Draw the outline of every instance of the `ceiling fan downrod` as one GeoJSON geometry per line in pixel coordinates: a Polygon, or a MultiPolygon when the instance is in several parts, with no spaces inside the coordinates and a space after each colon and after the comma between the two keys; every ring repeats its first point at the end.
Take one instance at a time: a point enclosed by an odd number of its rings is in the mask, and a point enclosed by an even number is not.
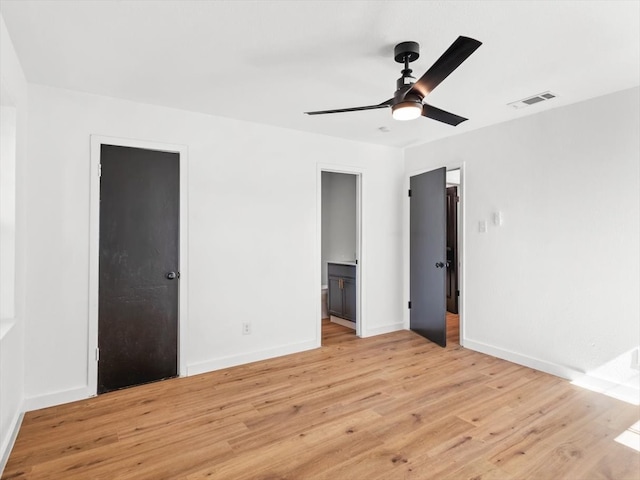
{"type": "Polygon", "coordinates": [[[406,42],[402,42],[395,46],[394,51],[394,58],[396,62],[404,64],[404,68],[401,72],[401,76],[397,81],[397,91],[407,86],[415,83],[416,79],[412,75],[412,69],[410,69],[408,65],[419,58],[419,44],[416,42],[408,41],[406,42]]]}

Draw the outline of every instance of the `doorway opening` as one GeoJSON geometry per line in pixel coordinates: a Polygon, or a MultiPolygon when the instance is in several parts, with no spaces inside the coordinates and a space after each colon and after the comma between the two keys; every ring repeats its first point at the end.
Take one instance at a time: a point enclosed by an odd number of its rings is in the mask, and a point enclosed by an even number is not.
{"type": "Polygon", "coordinates": [[[460,207],[461,172],[460,168],[446,171],[447,218],[446,269],[446,307],[447,341],[456,345],[460,345],[460,272],[461,268],[460,255],[461,222],[460,207]]]}
{"type": "Polygon", "coordinates": [[[321,337],[323,345],[334,334],[348,331],[360,337],[362,331],[360,301],[361,296],[360,227],[360,203],[361,177],[360,173],[320,169],[320,233],[321,319],[321,337]]]}

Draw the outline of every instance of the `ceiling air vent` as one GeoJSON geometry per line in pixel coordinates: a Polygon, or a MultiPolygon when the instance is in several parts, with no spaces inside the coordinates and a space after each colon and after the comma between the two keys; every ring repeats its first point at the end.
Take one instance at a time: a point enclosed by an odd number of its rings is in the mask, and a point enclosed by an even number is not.
{"type": "Polygon", "coordinates": [[[509,103],[508,106],[518,109],[523,108],[548,100],[555,98],[557,95],[549,91],[536,95],[517,101],[509,103]]]}

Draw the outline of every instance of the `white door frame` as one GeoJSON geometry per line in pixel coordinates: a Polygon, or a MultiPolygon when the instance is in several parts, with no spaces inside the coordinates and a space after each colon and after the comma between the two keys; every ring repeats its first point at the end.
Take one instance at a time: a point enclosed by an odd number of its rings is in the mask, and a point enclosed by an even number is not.
{"type": "Polygon", "coordinates": [[[317,330],[316,335],[318,347],[322,341],[322,307],[321,302],[322,280],[322,252],[321,248],[322,242],[322,172],[349,174],[356,176],[356,258],[357,262],[356,273],[356,335],[361,338],[365,333],[366,316],[364,311],[365,285],[363,273],[366,269],[364,232],[363,225],[363,212],[364,168],[329,164],[317,164],[317,220],[316,257],[317,301],[316,305],[317,330]]]}
{"type": "MultiPolygon", "coordinates": [[[[460,182],[458,194],[460,198],[459,204],[458,233],[458,259],[459,263],[458,276],[460,294],[459,301],[459,326],[460,330],[459,339],[460,345],[464,347],[464,340],[466,339],[464,318],[465,312],[465,293],[466,289],[465,278],[466,212],[465,205],[465,161],[451,162],[444,165],[431,166],[407,173],[405,179],[405,192],[408,192],[410,183],[410,177],[431,171],[445,166],[447,171],[460,169],[460,182]]],[[[410,298],[410,264],[409,247],[410,217],[410,204],[408,194],[405,198],[405,224],[404,231],[406,231],[404,249],[405,253],[404,257],[405,273],[404,291],[406,300],[410,298]]],[[[410,328],[410,313],[407,307],[404,321],[406,330],[410,328]]]]}
{"type": "Polygon", "coordinates": [[[188,193],[188,146],[96,135],[91,135],[90,171],[91,175],[90,185],[89,280],[88,362],[87,383],[89,395],[93,396],[97,395],[98,369],[97,355],[98,339],[99,286],[99,235],[100,213],[100,157],[102,144],[121,146],[175,153],[179,153],[180,187],[180,201],[179,224],[180,245],[179,250],[179,270],[180,274],[179,287],[178,334],[178,376],[187,376],[186,353],[186,329],[188,314],[188,193]]]}

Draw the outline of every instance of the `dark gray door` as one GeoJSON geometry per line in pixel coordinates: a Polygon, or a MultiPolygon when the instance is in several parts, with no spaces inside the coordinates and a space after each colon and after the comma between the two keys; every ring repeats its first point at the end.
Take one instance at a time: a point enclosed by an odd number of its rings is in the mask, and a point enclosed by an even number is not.
{"type": "Polygon", "coordinates": [[[101,150],[98,346],[100,354],[98,365],[98,394],[126,387],[177,376],[179,228],[179,154],[118,146],[102,145],[101,150]]]}
{"type": "Polygon", "coordinates": [[[446,268],[446,167],[411,177],[410,184],[410,328],[417,333],[442,346],[446,346],[446,296],[445,292],[446,268]]]}

